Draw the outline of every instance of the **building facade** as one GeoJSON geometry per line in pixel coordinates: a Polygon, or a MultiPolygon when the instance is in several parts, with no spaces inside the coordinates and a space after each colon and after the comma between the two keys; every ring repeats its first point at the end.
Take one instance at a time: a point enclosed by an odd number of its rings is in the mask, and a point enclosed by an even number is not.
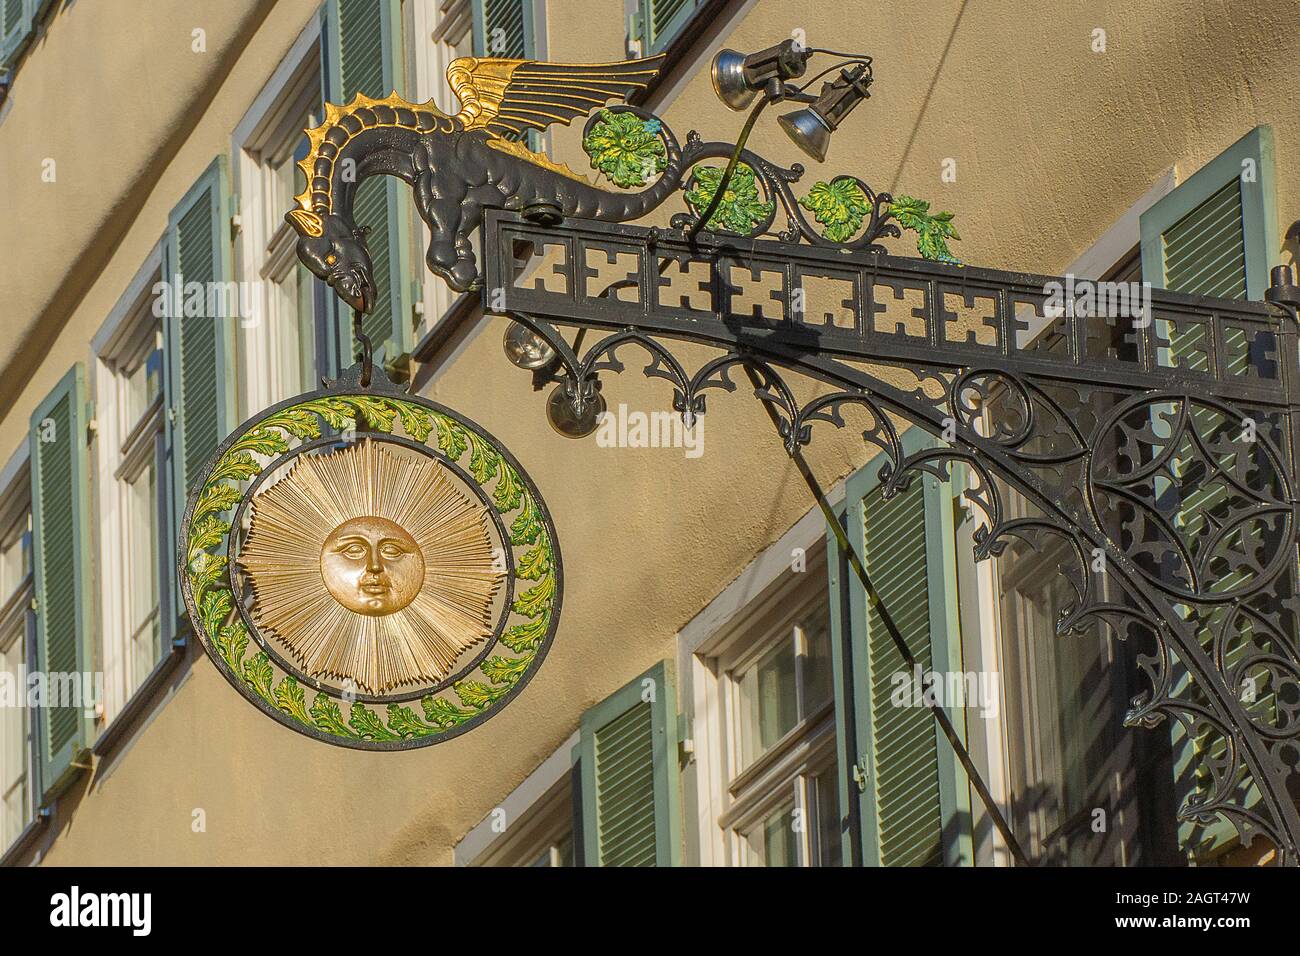
{"type": "MultiPolygon", "coordinates": [[[[325,746],[263,718],[224,683],[190,632],[175,584],[175,542],[190,480],[227,432],[259,409],[312,388],[352,360],[352,335],[324,287],[299,264],[284,214],[301,188],[297,166],[326,103],[397,92],[455,111],[443,71],[460,55],[595,63],[667,52],[665,68],[639,101],[679,129],[732,140],[743,121],[715,98],[707,68],[718,49],[757,50],[788,38],[874,56],[873,95],[834,136],[828,166],[956,213],[964,262],[1259,300],[1273,265],[1292,261],[1300,184],[1281,161],[1300,139],[1300,109],[1290,91],[1291,5],[1252,0],[1205,15],[1197,2],[1068,5],[1048,15],[1020,0],[867,3],[850,0],[268,0],[0,1],[0,247],[6,250],[0,386],[0,652],[7,691],[0,712],[0,854],[10,864],[1008,865],[1011,855],[920,697],[935,685],[904,669],[759,402],[715,398],[694,436],[638,442],[629,423],[672,407],[667,385],[629,373],[602,381],[618,439],[568,439],[546,426],[547,394],[502,355],[507,318],[482,314],[477,295],[458,296],[424,268],[425,229],[395,180],[366,180],[356,198],[376,269],[378,300],[364,327],[386,368],[420,393],[481,421],[526,465],[552,509],[566,564],[563,620],[545,665],[516,701],[473,733],[408,753],[366,753],[325,746]],[[31,705],[28,675],[73,675],[74,703],[31,705]]],[[[1126,729],[1124,711],[1143,689],[1142,653],[1098,630],[1058,637],[1054,624],[1072,598],[1056,554],[1025,548],[979,564],[971,557],[979,519],[960,469],[884,501],[872,447],[852,427],[823,434],[805,451],[916,657],[942,679],[943,704],[1027,855],[1058,864],[1267,862],[1267,847],[1242,847],[1230,826],[1176,822],[1177,808],[1199,790],[1214,745],[1169,729],[1126,729]]],[[[579,171],[591,171],[577,129],[557,125],[529,144],[579,171]]],[[[806,160],[771,122],[757,126],[750,147],[785,165],[806,160]]],[[[664,226],[682,207],[669,202],[644,222],[664,226]]],[[[702,365],[710,350],[688,345],[680,354],[702,365]]],[[[915,254],[906,234],[889,252],[915,254]]],[[[938,440],[909,430],[911,448],[938,440]]],[[[977,335],[979,314],[958,315],[977,335]]]]}

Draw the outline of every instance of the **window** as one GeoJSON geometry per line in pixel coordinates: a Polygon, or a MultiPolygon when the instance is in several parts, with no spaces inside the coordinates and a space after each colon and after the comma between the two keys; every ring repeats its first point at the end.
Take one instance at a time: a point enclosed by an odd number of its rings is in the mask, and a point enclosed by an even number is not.
{"type": "Polygon", "coordinates": [[[539,5],[530,0],[472,0],[472,27],[474,55],[518,59],[538,59],[536,38],[539,34],[536,9],[539,5]]]}
{"type": "Polygon", "coordinates": [[[739,840],[737,862],[743,865],[789,866],[806,864],[839,865],[840,855],[834,753],[826,731],[833,724],[829,624],[825,598],[819,595],[795,622],[780,627],[757,642],[757,650],[726,674],[731,701],[735,767],[730,786],[739,840]],[[823,746],[811,755],[802,752],[794,762],[781,757],[792,749],[807,749],[807,740],[816,738],[818,725],[823,725],[823,746]],[[756,788],[750,785],[758,769],[771,765],[780,781],[775,787],[766,782],[756,788]],[[746,813],[750,803],[757,809],[746,813]]]}
{"type": "Polygon", "coordinates": [[[829,612],[823,555],[805,574],[791,575],[782,587],[743,615],[743,623],[716,637],[700,658],[709,673],[716,675],[717,745],[701,757],[717,775],[716,827],[720,853],[716,862],[746,866],[839,866],[842,858],[829,612]]]}
{"type": "Polygon", "coordinates": [[[418,102],[433,99],[440,109],[449,114],[454,114],[459,106],[445,79],[446,71],[451,62],[460,57],[473,55],[473,0],[405,0],[405,11],[409,25],[408,35],[414,39],[408,60],[409,71],[408,84],[418,102]]]}
{"type": "MultiPolygon", "coordinates": [[[[1123,725],[1131,700],[1146,690],[1138,657],[1145,651],[1134,641],[1118,641],[1109,629],[1095,624],[1078,634],[1058,635],[1055,622],[1078,601],[1074,586],[1060,569],[1073,566],[1065,543],[1048,538],[1036,549],[1023,541],[1013,541],[998,562],[1008,768],[1011,791],[1009,822],[1024,851],[1041,864],[1109,866],[1176,863],[1168,823],[1176,817],[1170,786],[1169,739],[1123,725]],[[1105,814],[1105,829],[1095,829],[1098,808],[1105,814]]],[[[1007,497],[1012,518],[1032,513],[1024,499],[1012,491],[1007,497]]]]}
{"type": "MultiPolygon", "coordinates": [[[[955,502],[951,476],[919,475],[888,499],[883,494],[880,463],[872,461],[847,478],[842,520],[846,536],[870,577],[881,604],[871,599],[833,537],[827,544],[834,557],[829,570],[832,630],[838,687],[844,687],[836,712],[842,765],[840,798],[846,803],[845,851],[869,866],[968,865],[973,862],[971,786],[926,701],[941,706],[964,743],[980,736],[984,707],[979,675],[969,670],[961,640],[955,548],[955,502]],[[921,674],[909,667],[879,609],[887,608],[898,635],[921,674]]],[[[904,452],[912,455],[937,443],[916,427],[900,436],[904,452]]]]}
{"type": "Polygon", "coordinates": [[[681,752],[677,735],[677,699],[673,676],[667,662],[659,662],[583,713],[577,746],[572,750],[580,812],[584,866],[674,866],[680,861],[682,849],[680,771],[681,752]]]}
{"type": "Polygon", "coordinates": [[[538,800],[517,820],[507,822],[500,839],[471,864],[477,866],[538,867],[574,867],[573,803],[570,782],[567,775],[538,800]]]}
{"type": "MultiPolygon", "coordinates": [[[[79,676],[82,688],[95,671],[94,637],[90,516],[89,397],[86,366],[75,362],[33,411],[29,419],[28,448],[32,510],[33,651],[29,656],[50,682],[79,676]]],[[[89,764],[84,760],[93,728],[98,688],[91,687],[89,699],[78,693],[61,693],[60,699],[47,701],[33,730],[37,740],[41,805],[45,806],[74,781],[89,764]]]]}
{"type": "Polygon", "coordinates": [[[629,34],[629,49],[634,55],[644,57],[662,52],[683,30],[695,14],[704,5],[704,0],[632,0],[634,7],[629,34]]]}
{"type": "MultiPolygon", "coordinates": [[[[1254,128],[1141,216],[1141,257],[1143,278],[1155,285],[1186,293],[1220,297],[1262,300],[1278,250],[1274,147],[1271,127],[1254,128]]],[[[1243,374],[1251,364],[1268,360],[1254,353],[1243,334],[1228,329],[1220,342],[1207,342],[1204,327],[1156,315],[1156,334],[1169,344],[1157,351],[1161,364],[1203,373],[1216,360],[1231,374],[1243,374]]],[[[1190,734],[1176,721],[1170,729],[1176,795],[1181,804],[1206,798],[1216,786],[1205,765],[1224,759],[1228,742],[1199,723],[1190,734]]],[[[1194,541],[1206,527],[1221,525],[1223,503],[1230,493],[1215,483],[1196,483],[1194,465],[1187,483],[1173,482],[1167,494],[1176,507],[1172,521],[1194,541]]],[[[1214,820],[1186,820],[1178,826],[1178,848],[1193,862],[1204,863],[1240,844],[1234,825],[1221,817],[1214,820]]],[[[1192,411],[1199,440],[1212,448],[1221,437],[1233,441],[1237,427],[1203,406],[1192,411]]],[[[1279,729],[1282,719],[1270,687],[1249,704],[1253,719],[1262,726],[1279,729]]],[[[1251,635],[1221,647],[1227,671],[1236,668],[1251,648],[1266,651],[1267,639],[1251,635]]],[[[1171,668],[1174,695],[1186,694],[1190,677],[1180,662],[1171,668]]],[[[1207,619],[1200,623],[1198,637],[1204,647],[1214,646],[1217,624],[1207,619]]],[[[1171,414],[1156,414],[1151,427],[1156,436],[1167,436],[1171,414]]],[[[1294,599],[1289,585],[1280,583],[1273,599],[1279,603],[1294,599]]],[[[1241,547],[1267,549],[1268,542],[1256,538],[1241,547]]]]}
{"type": "Polygon", "coordinates": [[[104,720],[111,721],[145,682],[163,657],[163,624],[161,612],[161,567],[171,556],[163,553],[166,499],[160,490],[165,487],[163,363],[163,334],[161,320],[155,316],[152,296],[146,292],[131,302],[110,342],[100,352],[96,396],[100,407],[99,424],[101,545],[102,613],[102,661],[105,678],[104,720]]]}
{"type": "Polygon", "coordinates": [[[576,842],[574,836],[574,776],[571,756],[580,739],[575,732],[456,845],[454,852],[455,865],[460,866],[566,867],[575,866],[576,842]]]}
{"type": "Polygon", "coordinates": [[[0,853],[13,844],[33,817],[32,755],[33,751],[31,714],[25,704],[28,663],[32,585],[32,543],[27,470],[24,466],[0,504],[0,679],[8,683],[14,696],[0,707],[0,853]]]}
{"type": "Polygon", "coordinates": [[[240,348],[243,414],[314,388],[318,379],[316,281],[296,255],[297,234],[283,217],[303,188],[305,177],[297,163],[307,155],[309,142],[303,131],[320,124],[321,90],[318,31],[314,29],[303,39],[299,40],[235,132],[235,167],[240,203],[240,232],[236,244],[239,272],[248,291],[241,309],[240,348]]]}
{"type": "Polygon", "coordinates": [[[34,31],[35,25],[48,6],[49,0],[0,0],[0,78],[13,69],[34,31]]]}
{"type": "MultiPolygon", "coordinates": [[[[374,360],[399,377],[409,371],[409,358],[418,318],[415,309],[416,276],[420,273],[411,263],[423,261],[414,247],[415,232],[408,187],[392,176],[365,177],[357,187],[353,208],[356,225],[370,230],[366,237],[376,294],[372,310],[362,318],[361,328],[374,346],[374,360]]],[[[404,5],[395,0],[325,0],[320,38],[324,98],[334,104],[350,103],[357,93],[382,99],[395,90],[408,99],[404,5]]],[[[338,367],[346,367],[359,355],[360,345],[349,333],[350,326],[335,300],[325,306],[340,318],[332,328],[343,338],[334,347],[338,367]]]]}
{"type": "MultiPolygon", "coordinates": [[[[408,68],[407,87],[416,103],[431,100],[448,115],[457,112],[458,104],[445,78],[446,69],[456,58],[473,55],[473,0],[405,0],[406,36],[413,38],[407,61],[408,68]]],[[[423,336],[449,309],[458,296],[444,281],[421,266],[418,272],[420,276],[420,323],[416,330],[417,339],[423,336]]],[[[415,216],[414,240],[418,244],[412,260],[420,264],[431,239],[428,226],[415,216]]]]}
{"type": "Polygon", "coordinates": [[[1141,215],[1141,253],[1143,278],[1156,286],[1197,294],[1260,300],[1268,284],[1268,273],[1278,248],[1273,137],[1270,127],[1256,127],[1141,215]]]}

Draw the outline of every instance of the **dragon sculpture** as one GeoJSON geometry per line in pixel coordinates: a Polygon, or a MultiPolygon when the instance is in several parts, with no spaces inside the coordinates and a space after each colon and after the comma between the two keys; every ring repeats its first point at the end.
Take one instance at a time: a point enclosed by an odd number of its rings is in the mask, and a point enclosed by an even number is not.
{"type": "Polygon", "coordinates": [[[668,160],[657,181],[641,192],[616,193],[597,187],[572,170],[525,146],[518,138],[557,123],[565,125],[604,104],[648,86],[665,59],[661,56],[591,66],[510,59],[464,57],[451,62],[446,76],[462,107],[454,117],[441,112],[431,101],[415,106],[394,94],[379,100],[359,94],[344,108],[326,103],[324,124],[307,132],[312,149],[300,164],[308,184],[285,217],[298,234],[297,253],[304,264],[354,310],[368,313],[376,299],[365,233],[353,220],[353,205],[360,182],[377,175],[396,176],[411,186],[417,210],[433,234],[426,254],[427,266],[458,292],[474,288],[481,282],[469,234],[479,224],[483,207],[522,208],[537,204],[554,207],[562,215],[618,221],[638,219],[670,197],[681,179],[683,155],[670,134],[664,136],[668,160]]]}

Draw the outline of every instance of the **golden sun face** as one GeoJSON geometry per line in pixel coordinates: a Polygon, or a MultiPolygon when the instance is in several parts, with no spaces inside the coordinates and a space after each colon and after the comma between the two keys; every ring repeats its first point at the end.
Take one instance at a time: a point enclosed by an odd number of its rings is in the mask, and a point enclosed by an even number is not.
{"type": "Polygon", "coordinates": [[[326,588],[339,604],[357,613],[369,615],[387,615],[407,607],[414,600],[424,582],[426,569],[417,541],[403,528],[391,520],[374,516],[364,516],[347,520],[331,531],[325,540],[321,555],[321,572],[326,588]]]}
{"type": "Polygon", "coordinates": [[[312,676],[351,681],[362,691],[381,694],[399,686],[444,680],[463,651],[491,635],[491,610],[504,573],[494,555],[485,507],[456,487],[436,460],[391,451],[369,438],[336,452],[300,456],[287,474],[255,496],[250,531],[236,561],[249,575],[256,601],[253,614],[259,628],[275,637],[312,676]]]}

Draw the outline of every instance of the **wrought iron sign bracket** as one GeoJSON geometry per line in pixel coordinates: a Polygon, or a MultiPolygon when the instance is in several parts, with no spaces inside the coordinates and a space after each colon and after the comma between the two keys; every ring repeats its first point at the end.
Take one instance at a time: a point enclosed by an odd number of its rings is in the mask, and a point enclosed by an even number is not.
{"type": "MultiPolygon", "coordinates": [[[[301,262],[361,317],[382,299],[355,201],[360,181],[383,174],[407,183],[430,235],[425,264],[455,290],[482,289],[484,311],[515,318],[505,343],[512,362],[561,383],[551,403],[573,434],[588,429],[601,405],[601,374],[621,372],[632,346],[649,356],[643,374],[670,383],[673,408],[692,425],[712,391],[735,392],[732,372],[743,369],[797,462],[816,425],[854,426],[879,454],[882,493],[890,498],[920,476],[948,477],[962,465],[965,500],[983,514],[973,541],[980,560],[1022,547],[1053,553],[1075,595],[1057,630],[1103,625],[1135,646],[1146,689],[1132,699],[1127,725],[1166,726],[1197,749],[1196,781],[1181,797],[1180,819],[1196,826],[1229,819],[1245,843],[1262,836],[1286,864],[1300,863],[1300,676],[1296,482],[1300,444],[1299,294],[1287,269],[1275,271],[1268,305],[1157,292],[1119,308],[1082,306],[1068,280],[961,266],[949,251],[953,218],[914,198],[877,193],[855,175],[837,175],[794,195],[804,168],[777,166],[737,143],[678,140],[662,120],[630,105],[600,106],[648,87],[663,56],[617,63],[577,65],[467,56],[453,61],[446,76],[461,105],[455,116],[393,95],[328,105],[301,164],[307,185],[288,214],[301,262]],[[522,134],[585,116],[583,148],[611,190],[526,147],[522,134]],[[664,229],[631,226],[680,193],[685,204],[664,229]],[[710,346],[720,353],[689,371],[671,342],[710,346]],[[913,230],[921,258],[891,257],[881,242],[913,230]],[[940,444],[909,453],[899,435],[912,425],[936,435],[940,444]],[[820,385],[807,401],[785,380],[792,372],[820,385]],[[469,238],[481,226],[482,264],[469,238]]],[[[468,417],[397,388],[371,362],[365,336],[361,363],[321,389],[263,410],[233,432],[192,480],[177,562],[188,612],[214,664],[256,707],[303,734],[356,749],[398,750],[450,739],[487,719],[520,692],[549,649],[561,611],[562,563],[548,511],[520,463],[468,417]],[[304,495],[338,523],[302,519],[304,495]],[[448,506],[434,516],[417,506],[436,497],[448,506]]],[[[714,61],[714,89],[733,110],[785,100],[804,106],[779,120],[795,144],[820,163],[835,129],[870,93],[872,58],[785,43],[747,56],[724,49],[714,61]],[[793,84],[817,53],[838,61],[802,85],[793,84]]]]}
{"type": "Polygon", "coordinates": [[[1039,549],[1054,541],[1064,545],[1063,571],[1078,597],[1057,627],[1062,633],[1100,622],[1151,651],[1140,659],[1149,689],[1135,698],[1125,722],[1152,728],[1168,720],[1204,748],[1203,785],[1185,796],[1181,818],[1206,824],[1221,816],[1232,820],[1248,843],[1257,833],[1278,847],[1283,862],[1296,863],[1300,823],[1290,789],[1295,771],[1300,668],[1296,647],[1296,298],[1279,270],[1269,297],[1281,307],[1154,291],[1145,320],[1083,313],[1053,304],[1052,292],[1067,280],[851,250],[724,236],[573,219],[543,226],[501,209],[486,211],[484,310],[509,315],[554,349],[553,369],[581,416],[584,403],[599,401],[600,373],[622,372],[630,345],[649,356],[643,374],[672,384],[672,406],[687,423],[706,412],[707,393],[737,388],[727,373],[739,366],[762,377],[754,393],[775,412],[788,453],[810,442],[814,423],[844,427],[849,406],[866,422],[863,439],[883,453],[884,494],[892,495],[921,473],[947,476],[953,464],[964,464],[972,477],[965,498],[984,513],[975,537],[977,559],[998,555],[1014,540],[1039,549]],[[674,355],[671,340],[714,346],[722,353],[692,372],[674,355]],[[905,455],[899,433],[911,423],[945,440],[943,446],[905,455]],[[803,404],[783,376],[794,371],[831,387],[803,404]],[[829,311],[813,312],[804,291],[820,282],[841,290],[829,311]],[[579,352],[561,332],[566,328],[605,333],[579,352]],[[1191,510],[1212,496],[1200,519],[1191,510]]]}

